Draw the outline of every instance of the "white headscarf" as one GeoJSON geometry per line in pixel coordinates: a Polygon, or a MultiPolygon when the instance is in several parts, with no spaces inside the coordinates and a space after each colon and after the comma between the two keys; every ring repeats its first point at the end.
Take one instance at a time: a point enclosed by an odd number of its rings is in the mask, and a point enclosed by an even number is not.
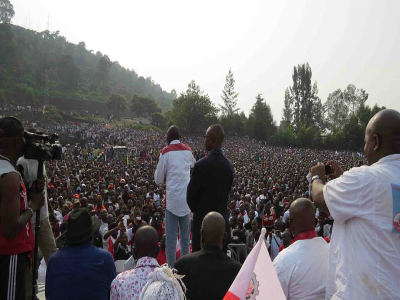
{"type": "Polygon", "coordinates": [[[166,263],[159,268],[155,268],[153,272],[148,275],[148,280],[146,284],[143,288],[138,300],[151,300],[155,299],[178,300],[185,300],[186,298],[184,292],[186,292],[186,288],[182,280],[183,276],[177,275],[175,269],[170,269],[166,263]]]}

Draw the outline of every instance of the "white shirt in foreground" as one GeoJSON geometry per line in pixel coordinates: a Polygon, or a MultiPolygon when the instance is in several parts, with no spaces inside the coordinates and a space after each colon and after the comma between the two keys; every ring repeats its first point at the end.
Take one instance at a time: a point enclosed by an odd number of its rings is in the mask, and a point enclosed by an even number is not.
{"type": "Polygon", "coordinates": [[[277,274],[284,292],[287,299],[320,300],[325,298],[326,281],[328,272],[329,250],[329,245],[322,237],[316,237],[311,239],[299,240],[294,243],[280,252],[273,262],[277,274]]]}
{"type": "Polygon", "coordinates": [[[361,299],[365,300],[400,299],[400,231],[396,231],[394,224],[394,218],[400,211],[400,195],[396,188],[400,189],[400,154],[395,154],[383,158],[373,165],[354,168],[344,174],[340,177],[327,183],[324,187],[323,191],[326,204],[334,221],[331,239],[329,270],[327,282],[326,299],[361,299]]]}

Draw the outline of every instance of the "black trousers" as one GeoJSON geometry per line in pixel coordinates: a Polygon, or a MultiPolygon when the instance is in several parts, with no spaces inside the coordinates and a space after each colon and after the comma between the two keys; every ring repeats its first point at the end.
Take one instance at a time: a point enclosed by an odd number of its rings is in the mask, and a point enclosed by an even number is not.
{"type": "Polygon", "coordinates": [[[26,296],[26,277],[28,266],[29,261],[28,257],[28,253],[23,253],[21,254],[8,256],[0,255],[0,299],[9,300],[25,300],[26,296]]]}

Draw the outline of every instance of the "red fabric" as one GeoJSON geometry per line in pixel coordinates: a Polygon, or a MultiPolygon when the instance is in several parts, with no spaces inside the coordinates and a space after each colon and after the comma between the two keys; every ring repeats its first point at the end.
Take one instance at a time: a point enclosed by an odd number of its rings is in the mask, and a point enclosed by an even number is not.
{"type": "Polygon", "coordinates": [[[160,247],[160,250],[158,254],[156,259],[160,266],[166,263],[167,263],[166,254],[165,250],[162,250],[160,247]]]}
{"type": "Polygon", "coordinates": [[[113,243],[111,238],[109,238],[109,243],[108,250],[111,254],[114,260],[114,243],[113,243]]]}
{"type": "Polygon", "coordinates": [[[303,240],[310,239],[317,237],[319,237],[318,236],[315,230],[308,230],[310,231],[303,232],[296,236],[296,237],[292,242],[292,244],[299,240],[303,240]]]}
{"type": "Polygon", "coordinates": [[[324,237],[324,240],[328,243],[330,243],[330,239],[328,237],[324,237]]]}
{"type": "Polygon", "coordinates": [[[277,214],[273,213],[269,216],[269,218],[267,214],[264,215],[262,219],[262,226],[265,227],[269,227],[273,226],[276,219],[276,215],[277,214]]]}
{"type": "MultiPolygon", "coordinates": [[[[103,204],[101,210],[107,210],[105,206],[103,204]]],[[[98,206],[96,204],[95,208],[95,212],[99,211],[98,210],[98,206]]]]}
{"type": "Polygon", "coordinates": [[[285,248],[283,244],[282,244],[279,249],[279,253],[280,252],[285,248]]]}
{"type": "Polygon", "coordinates": [[[233,292],[228,291],[224,297],[223,300],[239,300],[241,299],[232,293],[233,292]]]}
{"type": "Polygon", "coordinates": [[[191,151],[191,148],[185,144],[181,143],[177,144],[171,144],[166,147],[162,149],[162,155],[163,155],[171,151],[183,151],[188,150],[186,151],[191,151]]]}
{"type": "MultiPolygon", "coordinates": [[[[31,220],[20,230],[16,237],[10,240],[5,238],[3,234],[2,224],[0,219],[0,255],[14,255],[26,252],[32,251],[34,247],[34,239],[32,227],[31,220]]],[[[19,213],[22,214],[26,210],[28,201],[27,200],[27,194],[25,185],[21,181],[20,186],[20,209],[19,213]]],[[[1,206],[0,208],[0,214],[1,212],[1,206]]]]}

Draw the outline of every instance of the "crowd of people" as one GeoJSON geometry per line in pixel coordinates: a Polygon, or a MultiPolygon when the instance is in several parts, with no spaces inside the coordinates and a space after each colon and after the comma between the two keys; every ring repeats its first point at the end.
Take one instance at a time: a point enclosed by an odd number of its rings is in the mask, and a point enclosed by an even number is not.
{"type": "MultiPolygon", "coordinates": [[[[1,268],[15,264],[15,277],[28,270],[30,259],[26,253],[33,251],[33,243],[25,237],[34,234],[29,220],[40,207],[41,215],[39,238],[39,248],[47,265],[46,294],[47,299],[178,299],[185,296],[189,299],[222,299],[246,258],[258,240],[262,228],[268,230],[265,241],[287,299],[309,299],[312,292],[307,295],[296,291],[309,270],[319,267],[313,281],[318,292],[314,299],[325,299],[325,285],[317,280],[329,281],[329,299],[355,299],[373,288],[379,288],[372,299],[396,299],[392,284],[385,286],[367,271],[351,246],[360,231],[368,232],[371,243],[379,232],[361,222],[353,227],[347,221],[355,217],[363,218],[364,205],[370,205],[370,210],[379,211],[373,197],[381,193],[373,188],[374,179],[364,177],[365,181],[344,170],[366,168],[367,161],[374,157],[373,163],[384,157],[375,155],[384,145],[386,154],[393,157],[391,173],[381,168],[381,175],[394,184],[399,184],[399,117],[393,112],[393,125],[389,129],[380,123],[374,125],[368,156],[356,152],[277,147],[243,137],[224,137],[223,128],[210,126],[204,137],[180,134],[178,128],[170,128],[168,132],[147,131],[124,127],[111,127],[106,124],[69,123],[52,125],[21,123],[15,119],[3,118],[0,122],[1,154],[2,174],[20,174],[26,182],[16,187],[19,207],[15,212],[20,214],[14,230],[6,223],[4,198],[10,195],[3,185],[11,185],[2,176],[0,237],[6,243],[13,239],[19,240],[7,246],[0,246],[1,268]],[[17,158],[23,156],[21,133],[33,127],[47,133],[59,133],[62,146],[62,159],[45,161],[45,182],[35,179],[37,165],[17,158]],[[328,254],[331,239],[336,251],[346,243],[346,249],[357,261],[359,279],[350,281],[342,269],[336,273],[328,254]],[[297,284],[290,277],[298,271],[299,253],[310,259],[307,264],[300,264],[304,272],[296,275],[297,284]],[[325,186],[324,165],[329,162],[332,168],[331,179],[325,186]],[[371,192],[371,201],[356,195],[362,189],[371,192]],[[299,242],[321,236],[314,246],[299,242]],[[387,144],[389,130],[394,137],[394,146],[387,144]],[[350,290],[361,282],[371,288],[358,287],[356,293],[350,290]],[[16,245],[20,248],[17,261],[12,259],[16,245]],[[340,208],[340,199],[349,199],[346,208],[340,208]],[[45,190],[44,199],[40,199],[40,184],[45,190]],[[246,249],[241,256],[233,249],[246,249]],[[341,242],[334,239],[334,234],[341,235],[341,242]],[[225,261],[227,251],[233,259],[225,261]],[[12,171],[5,161],[17,168],[12,171]],[[123,271],[118,276],[116,266],[123,271]],[[19,257],[23,253],[24,265],[19,257]]],[[[14,281],[9,274],[2,278],[0,299],[23,299],[32,289],[30,276],[9,286],[14,281]]],[[[387,223],[387,234],[378,241],[390,256],[385,258],[395,272],[399,271],[400,261],[399,239],[391,241],[392,223],[387,223]]],[[[379,267],[388,265],[384,261],[366,260],[376,265],[377,276],[393,282],[379,267]]],[[[371,223],[383,222],[382,212],[371,223]]],[[[379,205],[386,209],[388,205],[384,198],[379,205]]],[[[400,207],[397,198],[391,203],[400,207]]],[[[367,233],[358,239],[369,239],[367,233]]],[[[368,256],[368,245],[362,254],[368,256]]]]}

